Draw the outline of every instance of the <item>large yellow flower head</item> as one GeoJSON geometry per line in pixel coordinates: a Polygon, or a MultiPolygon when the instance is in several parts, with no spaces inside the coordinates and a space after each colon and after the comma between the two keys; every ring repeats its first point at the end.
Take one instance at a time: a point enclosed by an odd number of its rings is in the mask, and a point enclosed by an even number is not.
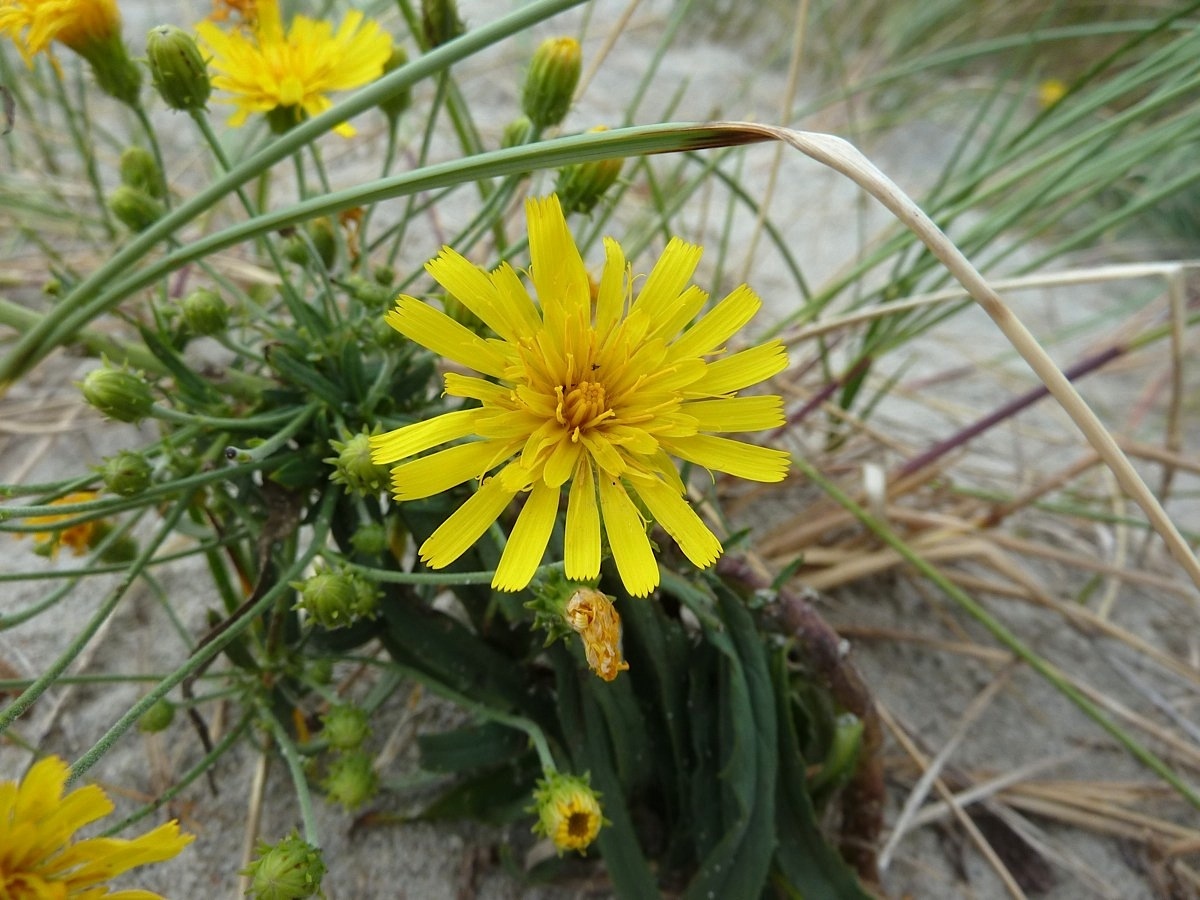
{"type": "Polygon", "coordinates": [[[116,876],[136,867],[172,858],[194,839],[189,835],[181,835],[175,820],[134,839],[93,838],[71,842],[76,831],[112,812],[113,806],[100,787],[89,785],[64,794],[68,766],[55,756],[36,762],[22,781],[0,781],[0,897],[65,900],[72,898],[91,900],[162,900],[157,894],[139,890],[109,891],[107,883],[116,876]]]}
{"type": "Polygon", "coordinates": [[[120,18],[115,0],[0,0],[0,33],[10,36],[28,64],[35,54],[47,51],[53,41],[58,41],[86,58],[92,48],[120,37],[120,18]]]}
{"type": "Polygon", "coordinates": [[[489,275],[447,247],[425,267],[435,280],[498,336],[483,338],[421,300],[402,295],[386,320],[401,334],[483,377],[450,372],[445,375],[445,394],[475,402],[466,407],[371,438],[375,463],[400,463],[392,471],[393,494],[400,501],[429,497],[477,477],[481,487],[420,546],[420,558],[434,569],[450,564],[471,546],[519,494],[527,495],[491,583],[501,591],[525,588],[541,562],[567,486],[564,562],[567,579],[588,582],[600,573],[602,524],[620,577],[631,595],[646,596],[659,584],[659,570],[646,530],[647,517],[660,525],[697,567],[709,567],[722,553],[722,545],[685,500],[685,489],[671,455],[712,470],[766,483],[784,479],[790,460],[785,452],[718,436],[713,432],[750,432],[783,424],[782,401],[778,396],[735,396],[740,391],[780,372],[788,364],[782,342],[774,341],[724,356],[724,344],[752,319],[762,302],[743,284],[701,316],[708,294],[689,284],[702,249],[673,238],[634,298],[632,275],[619,244],[606,238],[606,260],[594,303],[583,260],[569,232],[557,196],[526,201],[534,301],[514,269],[505,262],[489,275]],[[422,458],[409,459],[440,444],[473,438],[422,458]]]}
{"type": "MultiPolygon", "coordinates": [[[[392,51],[391,37],[373,20],[367,20],[359,10],[349,11],[335,32],[331,23],[296,15],[285,34],[277,0],[261,0],[256,5],[256,17],[252,30],[224,31],[211,21],[200,22],[195,29],[212,57],[213,86],[234,95],[230,101],[237,106],[229,124],[240,127],[253,113],[270,115],[273,126],[284,127],[321,113],[332,105],[328,92],[357,88],[379,77],[392,51]]],[[[344,136],[354,135],[354,129],[344,122],[335,129],[344,136]]]]}

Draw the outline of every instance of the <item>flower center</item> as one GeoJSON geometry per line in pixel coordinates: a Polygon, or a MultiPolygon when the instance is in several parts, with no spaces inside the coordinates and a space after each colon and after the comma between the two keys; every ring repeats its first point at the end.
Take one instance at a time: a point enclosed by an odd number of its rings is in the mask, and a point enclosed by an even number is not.
{"type": "Polygon", "coordinates": [[[556,410],[556,419],[574,432],[591,427],[615,414],[608,407],[604,385],[598,382],[582,381],[568,390],[565,385],[557,388],[559,399],[556,410]]]}

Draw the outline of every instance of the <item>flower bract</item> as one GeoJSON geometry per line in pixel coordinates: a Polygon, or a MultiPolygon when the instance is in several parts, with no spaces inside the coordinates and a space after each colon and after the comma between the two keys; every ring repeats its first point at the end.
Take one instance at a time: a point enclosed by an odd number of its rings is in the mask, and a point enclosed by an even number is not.
{"type": "MultiPolygon", "coordinates": [[[[335,31],[332,23],[295,15],[285,33],[277,0],[261,0],[255,5],[256,15],[253,28],[226,32],[209,20],[197,23],[196,31],[212,56],[213,87],[229,92],[236,107],[229,124],[240,127],[251,114],[264,114],[291,124],[320,113],[332,105],[328,92],[357,88],[379,77],[392,51],[391,37],[373,20],[365,19],[361,11],[350,10],[335,31]]],[[[345,122],[335,129],[344,136],[354,135],[354,129],[345,122]]]]}
{"type": "Polygon", "coordinates": [[[178,854],[193,838],[180,832],[174,820],[132,840],[96,837],[75,841],[71,840],[78,830],[110,813],[114,807],[100,787],[88,785],[64,794],[68,767],[58,757],[46,757],[35,764],[21,781],[0,781],[0,898],[85,898],[89,900],[153,900],[160,895],[138,890],[109,890],[107,883],[114,877],[136,867],[169,859],[178,854]]]}
{"type": "Polygon", "coordinates": [[[420,558],[434,569],[448,565],[474,544],[519,494],[525,499],[492,580],[494,588],[517,591],[527,585],[542,560],[566,491],[564,569],[568,580],[589,581],[600,573],[602,527],[621,579],[630,594],[644,597],[657,586],[660,572],[645,526],[656,521],[697,567],[708,567],[721,555],[721,543],[685,500],[685,487],[671,457],[762,483],[783,480],[790,462],[788,453],[717,435],[773,428],[783,423],[781,397],[737,393],[780,372],[788,363],[782,342],[773,341],[727,355],[724,346],[755,314],[762,302],[743,284],[706,312],[707,293],[690,284],[702,248],[672,238],[634,298],[632,272],[617,241],[605,240],[606,259],[594,301],[582,257],[568,230],[557,196],[526,203],[534,301],[515,269],[506,262],[488,274],[448,247],[425,266],[434,279],[496,335],[483,337],[418,298],[401,295],[386,321],[401,334],[476,374],[446,373],[445,394],[468,401],[462,408],[371,438],[375,463],[394,464],[391,489],[399,502],[429,497],[476,478],[480,487],[420,546],[420,558]],[[450,441],[454,444],[422,458],[417,455],[450,441]]]}

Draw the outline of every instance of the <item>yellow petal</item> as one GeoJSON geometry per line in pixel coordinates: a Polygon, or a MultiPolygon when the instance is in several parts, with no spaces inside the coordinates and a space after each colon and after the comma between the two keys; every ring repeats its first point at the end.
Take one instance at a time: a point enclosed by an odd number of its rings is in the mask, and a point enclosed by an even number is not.
{"type": "Polygon", "coordinates": [[[552,322],[553,318],[568,319],[576,315],[590,313],[590,284],[580,254],[568,228],[557,195],[544,198],[530,198],[526,200],[526,209],[531,267],[531,275],[547,325],[553,329],[552,322]]]}
{"type": "Polygon", "coordinates": [[[488,405],[507,404],[511,393],[511,388],[493,383],[477,377],[463,375],[458,373],[447,372],[444,376],[445,393],[449,396],[474,399],[488,405]]]}
{"type": "Polygon", "coordinates": [[[674,312],[669,316],[663,316],[658,325],[651,331],[651,337],[659,337],[668,340],[677,335],[703,308],[708,298],[708,293],[696,286],[691,286],[680,295],[674,304],[674,312]]]}
{"type": "Polygon", "coordinates": [[[602,475],[599,479],[599,495],[605,530],[618,572],[627,591],[634,597],[646,596],[659,584],[659,570],[641,517],[622,484],[602,475]]]}
{"type": "Polygon", "coordinates": [[[677,310],[678,298],[683,293],[694,273],[703,252],[702,247],[688,243],[677,237],[672,237],[643,285],[632,308],[644,310],[652,316],[655,324],[651,331],[656,333],[661,323],[674,317],[677,310]]]}
{"type": "Polygon", "coordinates": [[[783,371],[789,363],[783,342],[775,340],[709,363],[703,376],[688,387],[688,393],[697,396],[727,394],[759,383],[783,371]]]}
{"type": "Polygon", "coordinates": [[[785,479],[790,463],[790,456],[787,452],[715,436],[699,434],[690,437],[674,438],[662,438],[661,443],[668,452],[682,459],[692,462],[705,468],[760,482],[777,482],[785,479]]]}
{"type": "Polygon", "coordinates": [[[565,533],[565,550],[564,557],[566,578],[583,582],[598,577],[600,565],[600,523],[592,465],[589,459],[585,457],[580,461],[569,491],[565,533]]]}
{"type": "Polygon", "coordinates": [[[696,418],[699,431],[736,433],[754,431],[778,427],[784,424],[782,397],[768,395],[687,402],[682,407],[682,412],[696,418]]]}
{"type": "Polygon", "coordinates": [[[583,451],[582,444],[571,439],[569,434],[564,433],[546,461],[543,468],[542,477],[546,484],[559,487],[569,479],[577,466],[580,455],[583,451]]]}
{"type": "Polygon", "coordinates": [[[498,590],[513,591],[520,590],[527,586],[541,562],[558,513],[560,491],[558,487],[550,487],[541,482],[535,482],[508,540],[492,581],[492,586],[498,590]]]}
{"type": "Polygon", "coordinates": [[[599,341],[603,342],[608,333],[617,323],[623,314],[628,296],[628,267],[621,247],[615,240],[605,237],[604,242],[606,260],[603,268],[597,295],[595,318],[595,328],[599,341]]]}
{"type": "Polygon", "coordinates": [[[495,462],[495,442],[479,441],[452,447],[426,457],[411,461],[392,469],[393,496],[399,501],[422,499],[452,488],[472,478],[482,477],[495,462]]]}
{"type": "Polygon", "coordinates": [[[441,568],[453,562],[475,543],[499,516],[516,494],[517,490],[509,488],[499,475],[486,480],[478,491],[453,513],[422,545],[419,551],[421,560],[432,568],[441,568]]]}
{"type": "Polygon", "coordinates": [[[445,413],[429,420],[413,423],[383,434],[371,436],[370,441],[372,463],[383,465],[398,461],[443,443],[467,436],[474,431],[478,410],[470,409],[445,413]]]}
{"type": "Polygon", "coordinates": [[[506,304],[502,301],[491,276],[449,247],[443,247],[438,256],[426,263],[426,269],[434,279],[505,341],[516,342],[522,337],[505,311],[506,304]]]}
{"type": "Polygon", "coordinates": [[[742,285],[736,288],[673,343],[670,348],[670,358],[675,359],[703,356],[716,350],[733,335],[750,321],[761,306],[761,301],[748,286],[742,285]]]}
{"type": "Polygon", "coordinates": [[[691,562],[699,568],[706,568],[718,559],[722,551],[722,545],[687,502],[667,484],[656,479],[643,481],[631,482],[631,486],[643,500],[654,519],[675,541],[691,562]]]}
{"type": "Polygon", "coordinates": [[[510,323],[509,328],[521,339],[530,339],[542,325],[541,318],[523,283],[510,264],[504,262],[493,271],[491,277],[500,296],[501,306],[510,323]]]}
{"type": "Polygon", "coordinates": [[[506,359],[504,353],[493,343],[485,340],[440,311],[415,298],[402,295],[395,306],[386,316],[387,323],[406,337],[444,357],[483,374],[500,377],[504,374],[506,359]]]}

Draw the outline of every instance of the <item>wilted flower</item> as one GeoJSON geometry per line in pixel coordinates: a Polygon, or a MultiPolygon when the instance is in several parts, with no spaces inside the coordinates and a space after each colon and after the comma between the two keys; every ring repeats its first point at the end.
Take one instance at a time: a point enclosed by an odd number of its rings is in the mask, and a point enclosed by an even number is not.
{"type": "MultiPolygon", "coordinates": [[[[69,514],[32,517],[26,521],[28,525],[47,529],[33,534],[37,552],[43,555],[54,557],[62,546],[68,546],[76,556],[83,555],[95,542],[98,520],[84,521],[58,528],[54,526],[74,517],[69,514]]],[[[51,505],[70,505],[92,501],[98,496],[95,492],[85,491],[71,493],[51,502],[51,505]]]]}
{"type": "Polygon", "coordinates": [[[402,335],[485,377],[446,373],[445,394],[479,403],[371,438],[375,463],[401,463],[392,470],[393,494],[399,502],[431,496],[478,477],[482,486],[420,546],[420,559],[435,569],[449,565],[479,539],[518,494],[527,495],[491,583],[500,590],[524,589],[540,564],[558,515],[562,489],[568,485],[565,528],[565,575],[583,583],[600,574],[602,522],[619,573],[630,595],[645,596],[658,585],[660,571],[646,531],[645,509],[699,568],[710,566],[723,552],[720,542],[688,504],[672,455],[706,468],[761,482],[782,481],[790,462],[788,453],[718,436],[714,432],[750,432],[783,424],[782,401],[778,396],[736,396],[737,392],[780,372],[788,363],[782,342],[773,341],[722,357],[725,345],[752,317],[762,302],[743,284],[701,316],[708,294],[689,284],[702,249],[673,238],[634,299],[631,271],[617,242],[606,239],[606,262],[594,303],[586,270],[555,196],[526,203],[536,306],[514,269],[505,262],[489,275],[448,247],[425,267],[435,280],[483,321],[499,338],[483,338],[421,300],[402,295],[386,320],[402,335]],[[478,438],[418,459],[409,459],[438,445],[473,436],[478,438]]]}
{"type": "Polygon", "coordinates": [[[595,589],[581,588],[573,593],[566,605],[564,616],[570,626],[582,639],[587,661],[593,672],[605,681],[613,681],[620,672],[628,670],[629,666],[622,656],[620,618],[610,597],[595,589]]]}

